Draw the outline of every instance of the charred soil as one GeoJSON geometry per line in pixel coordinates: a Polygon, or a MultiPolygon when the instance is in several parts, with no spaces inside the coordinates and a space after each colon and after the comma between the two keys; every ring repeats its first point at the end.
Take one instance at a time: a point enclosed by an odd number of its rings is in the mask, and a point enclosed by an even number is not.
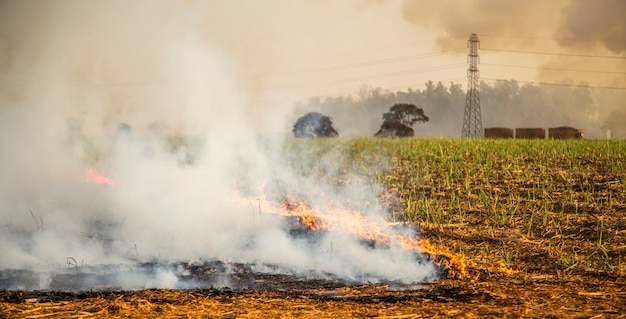
{"type": "MultiPolygon", "coordinates": [[[[276,275],[259,278],[258,287],[235,289],[214,289],[62,292],[56,291],[0,291],[0,318],[127,318],[178,317],[201,318],[264,318],[268,317],[307,318],[415,318],[460,317],[500,318],[507,317],[542,318],[626,318],[626,166],[626,143],[579,141],[574,143],[543,141],[534,142],[518,141],[506,145],[500,141],[469,142],[459,141],[389,141],[371,148],[380,154],[392,154],[395,164],[389,173],[357,172],[383,181],[387,188],[380,200],[392,192],[397,199],[389,212],[392,219],[410,223],[420,229],[420,236],[438,247],[446,247],[451,254],[467,259],[469,276],[462,277],[447,275],[435,282],[412,286],[385,284],[354,285],[342,282],[302,280],[276,275]],[[505,265],[509,271],[497,271],[497,264],[505,265]]],[[[368,157],[350,156],[347,161],[366,162],[368,157]]]]}
{"type": "Polygon", "coordinates": [[[342,318],[350,317],[369,318],[373,317],[390,318],[447,317],[522,317],[535,318],[540,317],[561,318],[622,317],[626,311],[626,293],[623,280],[615,278],[599,278],[595,276],[577,276],[567,279],[559,279],[548,276],[534,275],[515,278],[499,275],[478,280],[444,279],[436,283],[405,290],[383,285],[348,286],[338,287],[307,287],[300,289],[284,285],[290,290],[219,290],[215,289],[193,290],[91,291],[77,293],[50,292],[0,292],[2,317],[11,318],[79,318],[96,317],[123,318],[181,317],[204,318],[210,317],[233,318],[243,317],[254,318],[279,317],[342,318]]]}

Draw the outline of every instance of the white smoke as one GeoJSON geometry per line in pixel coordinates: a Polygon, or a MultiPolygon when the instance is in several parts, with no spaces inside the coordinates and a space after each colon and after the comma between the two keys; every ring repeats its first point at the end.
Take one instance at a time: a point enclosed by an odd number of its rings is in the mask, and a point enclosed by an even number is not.
{"type": "MultiPolygon", "coordinates": [[[[135,264],[155,261],[160,263],[214,259],[260,265],[277,264],[293,274],[328,273],[343,278],[364,281],[391,280],[410,283],[433,279],[434,265],[418,263],[414,254],[398,248],[372,249],[361,244],[357,238],[331,232],[314,244],[289,235],[285,230],[281,216],[254,216],[254,203],[231,201],[245,187],[258,197],[258,184],[279,183],[284,192],[299,191],[315,202],[320,193],[352,198],[352,203],[375,198],[375,187],[357,182],[340,189],[313,178],[304,177],[288,168],[279,141],[259,143],[260,128],[288,127],[283,118],[285,108],[275,107],[276,116],[259,118],[260,111],[251,103],[237,76],[237,65],[219,48],[195,31],[193,10],[170,2],[151,2],[151,6],[121,2],[91,3],[68,1],[57,7],[38,3],[51,13],[41,21],[42,29],[22,23],[8,24],[14,28],[23,27],[22,38],[12,39],[10,51],[13,60],[6,64],[1,84],[6,89],[0,99],[0,214],[3,228],[0,235],[0,270],[31,270],[42,275],[28,282],[4,282],[7,289],[43,289],[53,286],[55,273],[79,269],[112,273],[115,279],[86,279],[80,287],[111,288],[181,287],[174,270],[160,268],[150,274],[131,271],[135,264]],[[111,185],[84,182],[85,169],[94,168],[111,179],[111,185]],[[190,142],[174,151],[168,147],[167,136],[185,137],[190,142]],[[167,123],[159,135],[147,129],[151,122],[167,123]],[[177,27],[171,16],[192,20],[177,27]],[[117,128],[122,123],[130,124],[132,131],[117,128]],[[158,83],[145,87],[146,81],[158,83]]],[[[14,2],[7,5],[17,16],[30,17],[33,5],[14,2]]],[[[337,170],[336,152],[317,164],[327,171],[337,170]]]]}

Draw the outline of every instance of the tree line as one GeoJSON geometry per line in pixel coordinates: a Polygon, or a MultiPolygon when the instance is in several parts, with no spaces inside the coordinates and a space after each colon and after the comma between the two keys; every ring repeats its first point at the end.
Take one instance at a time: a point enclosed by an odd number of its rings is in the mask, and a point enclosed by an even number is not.
{"type": "MultiPolygon", "coordinates": [[[[383,122],[380,129],[373,135],[377,137],[414,137],[413,125],[417,122],[428,122],[429,118],[422,109],[412,104],[396,104],[389,108],[389,112],[383,113],[383,122]]],[[[315,112],[310,112],[299,118],[294,125],[292,131],[295,137],[335,137],[339,135],[337,131],[333,126],[332,119],[328,116],[315,112]]]]}
{"type": "MultiPolygon", "coordinates": [[[[622,123],[626,123],[626,90],[609,90],[590,87],[584,83],[575,84],[567,81],[554,85],[527,83],[521,83],[514,80],[499,80],[494,82],[480,82],[480,98],[483,127],[556,127],[565,125],[583,129],[587,138],[603,138],[609,135],[614,138],[626,138],[626,129],[622,123]]],[[[356,95],[322,98],[314,97],[296,104],[293,114],[319,113],[331,118],[337,131],[343,136],[371,136],[382,128],[381,123],[386,113],[391,113],[390,106],[401,104],[410,104],[418,106],[428,116],[429,120],[412,127],[416,136],[433,137],[460,137],[465,105],[465,92],[460,84],[452,83],[445,85],[441,82],[428,82],[423,89],[408,89],[404,91],[394,91],[363,87],[356,95]]]]}

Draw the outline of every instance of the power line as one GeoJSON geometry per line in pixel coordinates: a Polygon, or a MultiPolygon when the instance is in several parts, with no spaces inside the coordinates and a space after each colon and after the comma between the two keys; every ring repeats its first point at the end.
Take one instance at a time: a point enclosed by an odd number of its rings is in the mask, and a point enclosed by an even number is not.
{"type": "Polygon", "coordinates": [[[394,72],[380,73],[358,77],[359,78],[345,79],[340,79],[328,81],[323,81],[303,83],[291,83],[283,85],[269,85],[262,88],[269,89],[274,89],[295,87],[318,86],[323,85],[347,83],[360,81],[365,80],[369,80],[379,78],[391,77],[401,75],[406,75],[423,73],[443,70],[450,69],[459,68],[466,65],[465,63],[455,63],[446,65],[426,67],[422,68],[412,69],[394,72]]]}
{"type": "Polygon", "coordinates": [[[617,59],[626,59],[626,56],[618,56],[596,55],[575,54],[565,53],[546,52],[536,51],[530,51],[514,50],[502,49],[480,48],[484,51],[503,52],[513,53],[528,54],[546,55],[559,56],[581,57],[592,58],[596,58],[617,59]]]}
{"type": "Polygon", "coordinates": [[[500,79],[486,78],[482,78],[483,80],[492,81],[513,81],[521,83],[531,84],[538,85],[549,85],[554,86],[573,87],[588,88],[601,89],[622,90],[626,90],[626,87],[622,87],[600,86],[593,86],[580,84],[578,85],[574,84],[558,83],[535,82],[531,81],[513,80],[500,79]]]}
{"type": "MultiPolygon", "coordinates": [[[[436,43],[431,41],[413,41],[409,42],[393,44],[388,44],[357,48],[346,50],[342,52],[345,53],[352,54],[356,53],[360,54],[364,53],[380,51],[392,50],[402,48],[413,47],[418,46],[422,47],[432,45],[436,45],[436,43]]],[[[335,56],[338,52],[334,51],[328,51],[324,53],[326,54],[335,56]]]]}
{"type": "Polygon", "coordinates": [[[542,67],[524,66],[512,65],[502,64],[498,64],[482,63],[482,65],[492,66],[509,67],[517,68],[532,69],[550,70],[561,71],[576,72],[595,73],[616,74],[626,74],[626,72],[615,72],[609,71],[587,70],[582,70],[570,69],[556,68],[542,67]]]}
{"type": "Polygon", "coordinates": [[[483,34],[481,33],[480,37],[495,38],[501,38],[522,39],[543,40],[555,40],[551,37],[539,37],[535,36],[515,35],[507,35],[487,34],[483,34]]]}
{"type": "Polygon", "coordinates": [[[457,68],[465,65],[465,63],[454,63],[456,64],[451,64],[438,66],[434,66],[415,69],[411,69],[402,71],[382,73],[375,74],[365,78],[369,79],[383,77],[393,76],[397,75],[416,74],[426,72],[436,71],[457,68]]]}
{"type": "Polygon", "coordinates": [[[455,81],[467,80],[467,78],[465,77],[459,77],[455,78],[451,78],[438,80],[431,80],[420,82],[415,82],[411,84],[401,85],[396,85],[388,87],[386,88],[390,90],[395,90],[412,88],[416,88],[416,87],[425,85],[430,82],[431,83],[436,84],[440,82],[443,84],[449,82],[453,84],[460,85],[462,84],[460,83],[461,82],[457,83],[455,81]]]}
{"type": "MultiPolygon", "coordinates": [[[[267,83],[268,84],[259,86],[264,89],[277,89],[301,87],[348,83],[366,80],[424,73],[460,68],[466,65],[465,63],[452,63],[454,64],[437,65],[411,69],[407,69],[399,71],[370,74],[366,74],[358,77],[354,77],[346,79],[338,79],[323,81],[319,81],[309,82],[305,81],[298,83],[293,82],[282,84],[278,83],[274,85],[267,83]]],[[[153,81],[149,82],[124,82],[102,83],[93,83],[69,85],[64,85],[65,88],[79,88],[83,89],[92,88],[106,88],[110,87],[129,88],[136,88],[143,87],[149,89],[153,89],[168,86],[184,87],[185,85],[202,82],[173,81],[153,81]]],[[[21,86],[26,84],[17,84],[14,86],[21,86]]]]}
{"type": "Polygon", "coordinates": [[[372,60],[361,62],[344,65],[331,66],[312,69],[298,70],[260,74],[254,75],[252,76],[271,76],[288,75],[306,73],[311,73],[347,69],[360,67],[393,63],[408,61],[416,59],[432,57],[444,55],[449,53],[458,52],[466,49],[464,48],[448,50],[411,55],[388,58],[372,60]]]}

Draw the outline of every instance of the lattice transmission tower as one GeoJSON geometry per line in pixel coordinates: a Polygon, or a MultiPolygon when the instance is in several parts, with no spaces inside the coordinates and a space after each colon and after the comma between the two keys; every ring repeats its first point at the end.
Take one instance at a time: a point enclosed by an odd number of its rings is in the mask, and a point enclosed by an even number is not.
{"type": "Polygon", "coordinates": [[[477,34],[472,33],[468,41],[469,54],[468,55],[469,68],[467,73],[468,79],[468,83],[462,131],[462,138],[483,138],[483,132],[478,85],[479,72],[478,68],[479,58],[478,51],[480,44],[477,34]]]}

